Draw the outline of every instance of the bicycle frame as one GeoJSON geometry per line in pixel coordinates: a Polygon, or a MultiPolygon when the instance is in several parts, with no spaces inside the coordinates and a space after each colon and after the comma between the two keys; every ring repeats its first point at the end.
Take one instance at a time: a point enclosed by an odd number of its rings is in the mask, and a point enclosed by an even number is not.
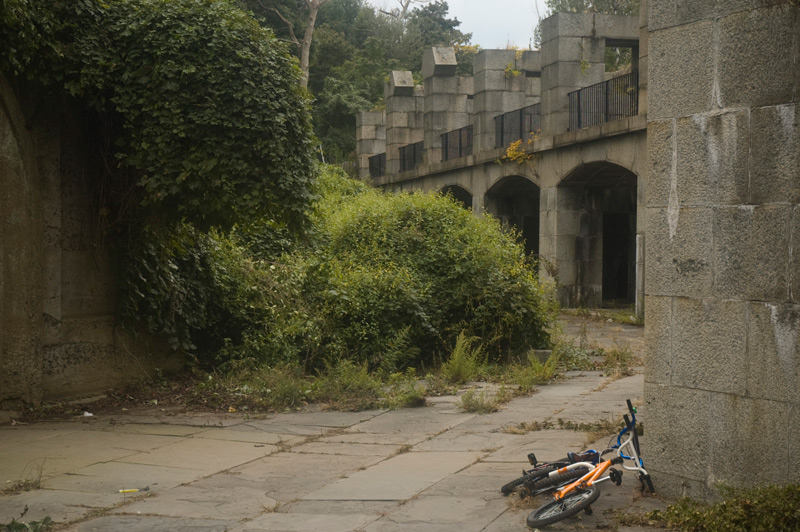
{"type": "Polygon", "coordinates": [[[554,495],[556,500],[560,500],[569,493],[579,487],[584,488],[612,479],[612,475],[603,476],[612,465],[620,465],[628,471],[637,471],[646,478],[650,478],[643,466],[643,462],[639,455],[638,437],[635,428],[635,411],[629,403],[632,420],[625,415],[626,426],[617,437],[617,445],[605,450],[602,454],[615,450],[617,455],[615,458],[601,462],[596,465],[586,462],[579,462],[565,467],[551,473],[550,475],[559,474],[578,467],[584,467],[590,469],[585,475],[556,491],[554,495]],[[631,466],[626,465],[626,459],[631,461],[635,464],[631,466]],[[627,432],[628,436],[624,442],[620,441],[627,432]]]}

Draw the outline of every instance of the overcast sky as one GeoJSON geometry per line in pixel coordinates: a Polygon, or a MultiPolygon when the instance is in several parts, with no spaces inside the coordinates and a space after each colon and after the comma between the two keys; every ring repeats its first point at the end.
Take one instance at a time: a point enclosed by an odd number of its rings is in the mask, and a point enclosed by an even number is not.
{"type": "MultiPolygon", "coordinates": [[[[449,8],[449,17],[458,19],[461,23],[460,30],[466,33],[472,33],[472,43],[488,49],[505,48],[508,43],[525,49],[532,43],[533,31],[537,23],[537,12],[534,4],[538,2],[540,15],[545,15],[545,0],[447,0],[449,8]]],[[[397,0],[368,0],[371,4],[380,8],[394,8],[398,6],[397,0]]]]}

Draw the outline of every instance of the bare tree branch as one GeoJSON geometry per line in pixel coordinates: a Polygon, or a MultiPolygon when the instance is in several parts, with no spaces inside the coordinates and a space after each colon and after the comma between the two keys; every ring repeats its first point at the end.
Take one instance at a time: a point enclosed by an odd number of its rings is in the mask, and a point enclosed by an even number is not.
{"type": "MultiPolygon", "coordinates": [[[[276,14],[286,25],[289,32],[291,38],[291,42],[300,48],[300,41],[298,40],[294,31],[294,27],[293,23],[286,19],[283,15],[278,9],[273,7],[269,7],[268,9],[276,14]]],[[[263,0],[261,1],[262,7],[264,4],[263,0]]]]}

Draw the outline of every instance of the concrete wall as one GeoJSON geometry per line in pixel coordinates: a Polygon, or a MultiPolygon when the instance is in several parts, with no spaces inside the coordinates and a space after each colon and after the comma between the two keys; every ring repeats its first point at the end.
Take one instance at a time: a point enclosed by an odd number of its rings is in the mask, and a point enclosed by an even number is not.
{"type": "Polygon", "coordinates": [[[82,132],[69,108],[58,102],[48,101],[28,88],[16,91],[5,78],[0,78],[0,252],[0,410],[17,407],[21,404],[105,390],[112,386],[141,378],[154,367],[168,369],[180,366],[180,360],[164,358],[165,348],[151,349],[141,341],[134,342],[115,326],[114,316],[116,287],[110,258],[104,249],[88,187],[92,170],[82,132]],[[21,102],[17,94],[24,94],[27,99],[21,102]]]}
{"type": "Polygon", "coordinates": [[[650,2],[649,13],[649,109],[648,140],[650,165],[647,204],[646,364],[645,393],[647,404],[647,462],[658,489],[668,495],[714,496],[717,481],[738,486],[795,481],[800,471],[800,266],[800,105],[800,7],[793,1],[753,2],[720,2],[713,0],[650,2]]]}

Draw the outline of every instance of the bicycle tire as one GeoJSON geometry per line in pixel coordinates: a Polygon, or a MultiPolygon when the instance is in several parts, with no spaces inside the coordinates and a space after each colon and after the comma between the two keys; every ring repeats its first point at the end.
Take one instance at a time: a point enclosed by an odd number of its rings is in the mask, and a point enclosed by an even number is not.
{"type": "Polygon", "coordinates": [[[585,475],[589,471],[584,467],[580,467],[563,473],[542,478],[535,481],[529,485],[525,484],[520,492],[521,496],[535,496],[550,491],[554,491],[558,488],[585,475]]]}
{"type": "Polygon", "coordinates": [[[530,514],[526,521],[528,526],[532,528],[543,527],[562,520],[590,507],[596,501],[600,494],[600,489],[596,486],[591,486],[585,489],[577,489],[571,492],[560,500],[554,500],[544,505],[530,514]]]}
{"type": "Polygon", "coordinates": [[[501,487],[501,491],[505,496],[516,490],[520,486],[531,479],[535,479],[539,477],[544,476],[557,469],[557,466],[545,465],[534,469],[524,474],[524,475],[505,484],[501,487]]]}

